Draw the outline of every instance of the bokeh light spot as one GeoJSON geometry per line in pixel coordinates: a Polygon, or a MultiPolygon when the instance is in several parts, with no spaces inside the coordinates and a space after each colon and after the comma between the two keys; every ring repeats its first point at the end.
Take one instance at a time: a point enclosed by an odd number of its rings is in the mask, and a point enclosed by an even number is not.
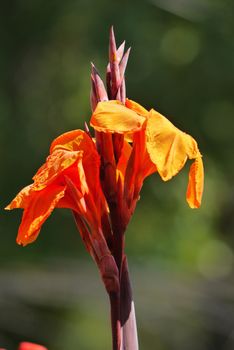
{"type": "Polygon", "coordinates": [[[197,32],[193,30],[187,28],[179,27],[175,27],[168,30],[164,35],[161,42],[161,53],[164,59],[170,63],[176,65],[183,65],[191,63],[197,56],[200,50],[201,46],[200,38],[197,32]]]}
{"type": "Polygon", "coordinates": [[[202,247],[198,256],[198,268],[201,274],[208,279],[216,279],[223,278],[227,276],[231,273],[233,265],[233,253],[229,246],[225,243],[221,241],[217,240],[210,240],[202,247]]]}

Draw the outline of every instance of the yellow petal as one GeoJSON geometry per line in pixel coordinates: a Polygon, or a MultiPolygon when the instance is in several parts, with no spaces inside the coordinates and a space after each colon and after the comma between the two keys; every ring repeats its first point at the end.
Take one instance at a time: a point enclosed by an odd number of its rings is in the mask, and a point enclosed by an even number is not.
{"type": "Polygon", "coordinates": [[[166,181],[170,179],[180,171],[184,165],[187,159],[195,159],[195,161],[190,168],[189,177],[189,181],[186,195],[188,204],[193,208],[197,208],[200,206],[203,192],[204,172],[202,159],[196,141],[189,135],[181,131],[177,128],[168,120],[164,116],[151,109],[149,116],[146,129],[147,140],[146,141],[147,150],[152,161],[156,166],[159,173],[163,180],[166,181]]]}
{"type": "Polygon", "coordinates": [[[203,163],[200,155],[193,163],[190,168],[189,176],[189,180],[186,197],[187,197],[187,201],[190,207],[193,208],[198,208],[201,204],[202,197],[204,184],[204,172],[203,163]]]}
{"type": "Polygon", "coordinates": [[[188,158],[193,159],[197,157],[199,152],[196,141],[189,135],[181,131],[177,128],[166,118],[154,110],[150,110],[146,128],[146,134],[147,138],[146,142],[147,150],[152,161],[156,166],[159,173],[163,180],[166,181],[170,179],[180,171],[188,158]]]}
{"type": "Polygon", "coordinates": [[[149,113],[146,109],[139,104],[132,100],[128,99],[126,99],[125,106],[130,109],[134,111],[138,114],[145,117],[146,118],[148,117],[148,113],[149,113]]]}
{"type": "Polygon", "coordinates": [[[123,134],[128,133],[135,132],[141,129],[146,119],[142,116],[133,111],[117,101],[112,100],[112,101],[99,102],[91,118],[90,124],[95,130],[104,132],[117,133],[123,134]]]}

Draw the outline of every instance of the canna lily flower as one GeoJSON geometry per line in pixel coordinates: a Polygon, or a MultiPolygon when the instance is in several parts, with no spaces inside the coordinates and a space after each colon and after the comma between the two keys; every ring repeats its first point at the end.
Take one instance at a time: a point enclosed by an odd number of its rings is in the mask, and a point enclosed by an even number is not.
{"type": "MultiPolygon", "coordinates": [[[[196,142],[191,136],[183,132],[174,126],[169,120],[159,113],[152,109],[148,111],[140,105],[133,101],[126,99],[125,105],[117,100],[99,102],[92,116],[90,124],[99,132],[118,134],[123,134],[126,141],[133,142],[133,146],[138,147],[137,153],[131,166],[130,172],[132,173],[134,167],[138,162],[138,167],[137,172],[142,172],[142,182],[146,176],[157,171],[164,181],[168,181],[181,170],[188,159],[193,159],[194,161],[190,167],[188,184],[186,197],[188,203],[191,208],[197,208],[200,206],[202,197],[204,176],[202,158],[196,142]]],[[[126,168],[121,164],[122,171],[119,171],[123,174],[126,168]]]]}

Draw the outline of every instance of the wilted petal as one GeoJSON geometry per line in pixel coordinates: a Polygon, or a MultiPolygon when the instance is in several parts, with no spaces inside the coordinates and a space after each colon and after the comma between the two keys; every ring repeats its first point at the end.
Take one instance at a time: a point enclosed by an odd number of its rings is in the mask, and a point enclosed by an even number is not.
{"type": "Polygon", "coordinates": [[[204,184],[204,172],[203,163],[201,157],[199,156],[190,167],[189,177],[189,181],[186,195],[188,204],[192,208],[198,208],[201,204],[202,197],[204,184]]]}
{"type": "Polygon", "coordinates": [[[119,133],[121,134],[134,132],[140,130],[145,122],[145,118],[130,109],[125,107],[121,102],[112,100],[113,101],[99,102],[91,118],[90,124],[98,131],[108,132],[113,133],[119,133]]]}

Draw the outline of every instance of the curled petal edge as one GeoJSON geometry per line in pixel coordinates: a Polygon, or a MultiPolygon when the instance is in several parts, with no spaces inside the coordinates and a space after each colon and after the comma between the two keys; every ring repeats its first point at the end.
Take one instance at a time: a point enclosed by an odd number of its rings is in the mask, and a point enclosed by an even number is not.
{"type": "Polygon", "coordinates": [[[189,180],[187,189],[186,198],[188,203],[191,208],[199,208],[201,204],[204,185],[204,169],[202,160],[201,155],[199,155],[192,164],[190,168],[189,175],[189,180]]]}

